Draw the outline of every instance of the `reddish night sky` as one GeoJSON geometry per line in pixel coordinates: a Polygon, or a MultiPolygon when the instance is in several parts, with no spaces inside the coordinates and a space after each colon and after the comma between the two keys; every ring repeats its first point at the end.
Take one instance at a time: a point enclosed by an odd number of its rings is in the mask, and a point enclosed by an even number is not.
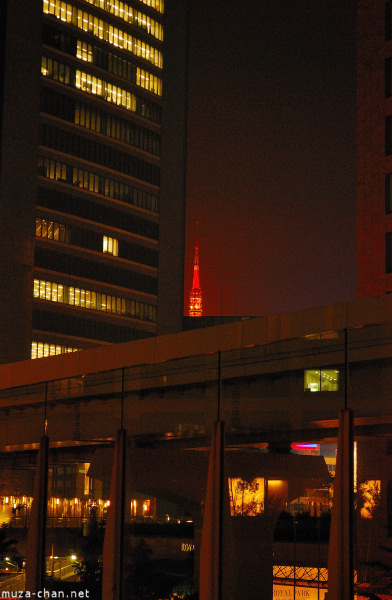
{"type": "Polygon", "coordinates": [[[200,222],[199,229],[201,282],[205,315],[216,315],[221,313],[221,293],[224,316],[237,313],[243,315],[265,315],[352,299],[356,293],[355,248],[355,36],[350,6],[355,0],[276,0],[206,1],[190,0],[190,27],[186,259],[185,270],[185,312],[187,308],[192,280],[193,247],[196,221],[200,222]]]}

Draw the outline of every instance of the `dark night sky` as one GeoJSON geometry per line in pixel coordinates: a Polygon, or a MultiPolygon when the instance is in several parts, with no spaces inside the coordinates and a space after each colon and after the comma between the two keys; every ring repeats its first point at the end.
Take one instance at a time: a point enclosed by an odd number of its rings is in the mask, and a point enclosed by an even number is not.
{"type": "Polygon", "coordinates": [[[355,33],[352,9],[353,0],[258,0],[224,1],[190,0],[190,33],[188,123],[187,222],[185,278],[185,311],[191,286],[195,221],[199,221],[201,283],[205,315],[221,314],[221,301],[224,315],[235,314],[237,296],[237,314],[256,315],[272,314],[351,299],[356,295],[355,136],[355,33]]]}

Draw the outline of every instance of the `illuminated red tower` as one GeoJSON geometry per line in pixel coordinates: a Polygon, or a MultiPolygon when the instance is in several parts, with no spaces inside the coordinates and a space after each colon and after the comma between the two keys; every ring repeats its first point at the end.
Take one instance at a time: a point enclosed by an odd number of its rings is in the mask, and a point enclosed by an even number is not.
{"type": "Polygon", "coordinates": [[[202,291],[200,286],[199,271],[199,247],[198,240],[196,240],[195,245],[194,257],[194,261],[193,284],[190,293],[189,312],[189,316],[194,317],[202,317],[202,291]]]}

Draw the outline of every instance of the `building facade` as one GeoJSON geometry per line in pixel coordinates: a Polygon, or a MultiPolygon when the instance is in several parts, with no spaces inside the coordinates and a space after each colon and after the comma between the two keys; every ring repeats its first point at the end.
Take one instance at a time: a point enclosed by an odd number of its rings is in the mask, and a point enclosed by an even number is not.
{"type": "Polygon", "coordinates": [[[378,0],[372,3],[359,1],[358,20],[358,80],[357,101],[358,105],[357,146],[358,182],[357,196],[358,214],[358,293],[360,297],[392,292],[392,197],[391,193],[392,161],[392,37],[391,1],[378,0]]]}
{"type": "Polygon", "coordinates": [[[66,2],[59,0],[30,3],[21,12],[19,3],[9,0],[2,6],[4,27],[1,80],[2,111],[1,126],[0,196],[3,215],[1,230],[5,254],[0,269],[4,284],[0,300],[2,346],[0,356],[2,362],[62,353],[99,344],[132,340],[180,330],[182,317],[185,175],[185,129],[187,9],[185,2],[154,0],[122,2],[103,0],[66,2]]]}

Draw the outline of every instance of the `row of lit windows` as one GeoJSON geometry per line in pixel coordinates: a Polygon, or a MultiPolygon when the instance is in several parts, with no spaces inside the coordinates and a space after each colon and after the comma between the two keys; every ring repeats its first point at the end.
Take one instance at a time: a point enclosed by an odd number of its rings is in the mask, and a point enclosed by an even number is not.
{"type": "Polygon", "coordinates": [[[53,356],[66,353],[79,351],[81,349],[62,345],[46,343],[32,341],[31,348],[31,359],[53,356]]]}
{"type": "MultiPolygon", "coordinates": [[[[36,236],[66,243],[67,241],[69,244],[70,228],[62,224],[43,218],[36,218],[36,236]]],[[[103,253],[118,256],[118,239],[104,235],[102,239],[102,249],[103,253]]]]}
{"type": "MultiPolygon", "coordinates": [[[[104,98],[108,102],[116,104],[136,113],[136,96],[120,87],[110,83],[83,71],[77,70],[76,73],[75,86],[85,92],[97,95],[104,98]]],[[[142,73],[146,73],[143,69],[137,68],[136,84],[158,95],[162,95],[162,89],[161,80],[154,76],[146,78],[142,73]]]]}
{"type": "MultiPolygon", "coordinates": [[[[65,22],[70,23],[103,39],[110,41],[106,37],[106,33],[111,26],[100,19],[88,13],[77,9],[70,4],[60,0],[43,0],[43,12],[47,14],[51,14],[65,22]]],[[[146,15],[124,4],[125,9],[121,17],[117,8],[111,6],[107,12],[114,14],[118,12],[117,16],[161,41],[163,40],[163,25],[146,15]]],[[[120,30],[120,35],[122,40],[127,35],[127,44],[129,35],[120,30]]],[[[129,49],[125,45],[124,49],[129,49]]],[[[90,2],[92,5],[96,2],[90,2]]],[[[133,41],[130,41],[131,46],[133,41]]]]}
{"type": "MultiPolygon", "coordinates": [[[[146,60],[157,67],[162,69],[163,64],[162,53],[145,42],[124,33],[125,38],[120,36],[118,29],[110,26],[108,29],[108,42],[116,46],[127,50],[136,56],[146,60]]],[[[86,43],[83,49],[83,54],[77,57],[94,63],[93,58],[92,46],[86,43]]]]}
{"type": "MultiPolygon", "coordinates": [[[[39,176],[38,187],[38,205],[43,208],[69,214],[73,216],[122,231],[128,232],[148,239],[149,243],[145,246],[142,240],[133,239],[133,241],[122,245],[126,251],[124,258],[137,262],[156,267],[157,263],[157,242],[159,238],[159,224],[156,218],[152,219],[141,211],[139,215],[134,215],[135,211],[130,211],[125,203],[137,204],[134,196],[125,197],[123,202],[107,202],[101,203],[97,212],[97,198],[91,193],[83,194],[83,202],[80,193],[75,194],[72,185],[45,185],[39,176]]],[[[83,240],[88,237],[77,233],[76,245],[94,250],[98,249],[97,243],[90,238],[89,245],[85,246],[83,240]]],[[[115,187],[113,191],[115,193],[119,190],[115,187]]],[[[131,194],[135,191],[131,188],[131,194]]]]}
{"type": "Polygon", "coordinates": [[[160,135],[157,133],[135,123],[131,123],[124,119],[95,107],[60,94],[53,90],[49,89],[42,89],[40,104],[41,112],[52,115],[108,136],[127,144],[141,149],[156,156],[160,156],[160,135]]]}
{"type": "MultiPolygon", "coordinates": [[[[133,112],[137,112],[137,99],[135,95],[122,88],[121,87],[105,81],[88,73],[76,69],[75,87],[85,92],[103,97],[108,102],[113,103],[126,109],[133,112]]],[[[158,86],[157,78],[154,78],[154,84],[156,87],[154,93],[161,95],[161,87],[158,86]]]]}
{"type": "Polygon", "coordinates": [[[158,213],[158,198],[154,195],[109,178],[101,176],[83,169],[78,168],[47,158],[39,157],[38,170],[39,175],[50,179],[57,180],[115,199],[122,201],[155,213],[158,213]]]}
{"type": "Polygon", "coordinates": [[[100,139],[87,137],[70,133],[68,130],[60,129],[55,126],[44,123],[39,125],[39,141],[40,145],[74,156],[107,168],[122,174],[130,176],[155,186],[159,186],[160,180],[160,170],[159,166],[137,157],[117,146],[111,145],[107,145],[100,139]]]}
{"type": "MultiPolygon", "coordinates": [[[[123,15],[129,12],[130,8],[127,4],[121,1],[115,0],[87,0],[89,3],[94,5],[121,18],[125,18],[123,15]]],[[[163,14],[164,10],[164,0],[139,0],[145,5],[154,9],[163,14]]]]}
{"type": "MultiPolygon", "coordinates": [[[[89,3],[99,7],[113,15],[122,19],[127,22],[137,26],[141,29],[160,40],[163,40],[163,29],[161,24],[133,8],[124,2],[116,0],[85,0],[89,3]]],[[[145,4],[157,10],[162,13],[164,8],[163,0],[140,0],[145,4]]]]}
{"type": "Polygon", "coordinates": [[[34,298],[75,306],[92,310],[96,310],[113,314],[125,316],[146,321],[156,322],[156,307],[152,305],[130,299],[122,298],[99,292],[92,291],[42,280],[34,279],[34,298]]]}
{"type": "Polygon", "coordinates": [[[117,140],[142,149],[155,155],[160,155],[160,137],[156,134],[126,121],[114,115],[109,115],[94,107],[81,103],[77,102],[75,106],[75,123],[82,126],[106,135],[117,140]]]}
{"type": "Polygon", "coordinates": [[[138,97],[134,94],[114,85],[75,69],[69,66],[47,57],[42,56],[41,71],[42,75],[49,78],[82,90],[87,93],[98,95],[108,102],[113,103],[125,109],[140,115],[154,122],[160,123],[160,107],[152,103],[138,97]]]}
{"type": "Polygon", "coordinates": [[[128,61],[117,56],[97,48],[85,42],[78,40],[76,55],[79,59],[92,63],[133,83],[158,95],[162,95],[162,82],[160,78],[143,69],[134,65],[128,61]]]}
{"type": "Polygon", "coordinates": [[[36,218],[36,236],[56,241],[65,242],[67,241],[67,229],[65,225],[45,219],[41,218],[36,218]]]}

